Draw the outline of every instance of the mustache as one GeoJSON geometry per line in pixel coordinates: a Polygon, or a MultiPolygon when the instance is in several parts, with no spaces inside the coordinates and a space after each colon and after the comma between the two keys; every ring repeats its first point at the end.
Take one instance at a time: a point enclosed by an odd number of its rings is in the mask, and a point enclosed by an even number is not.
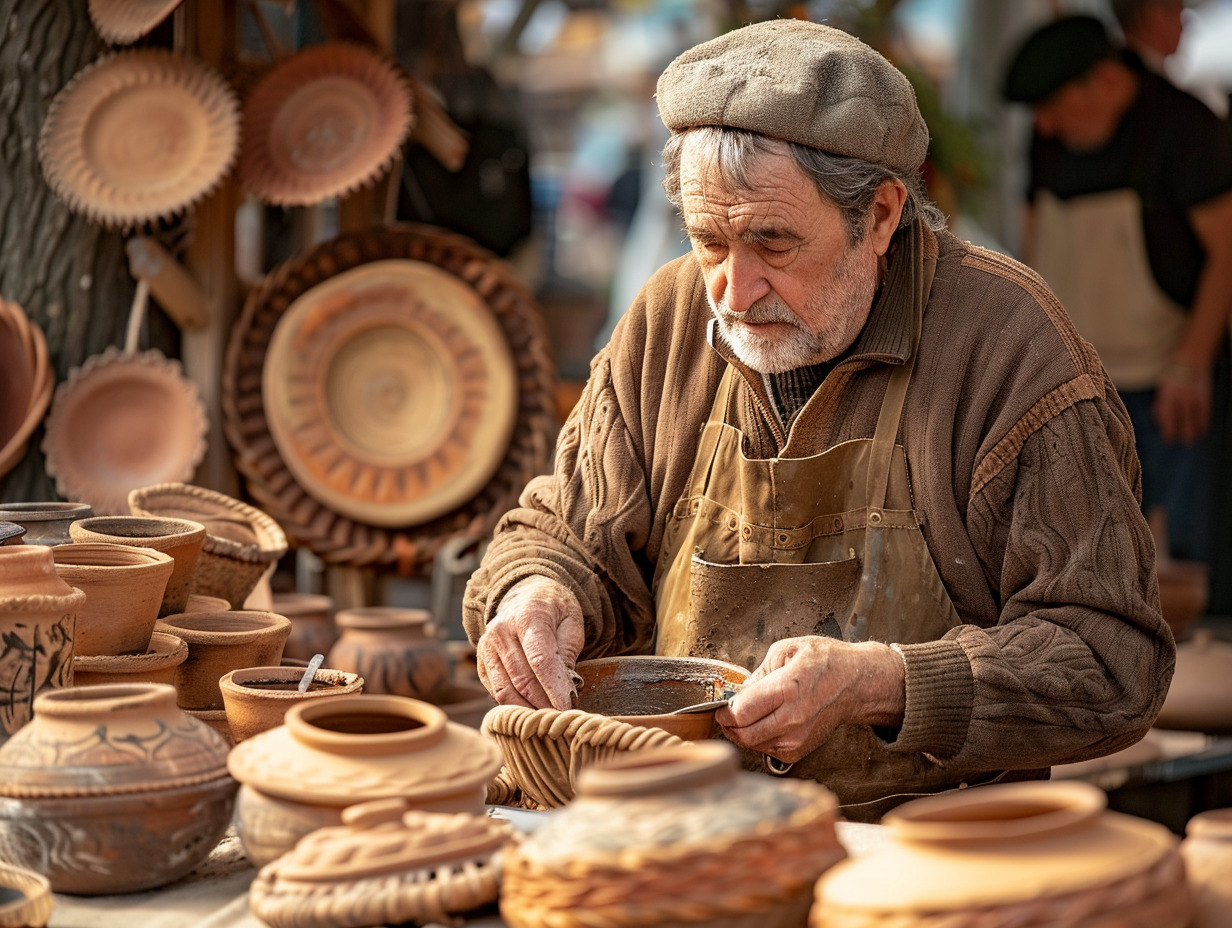
{"type": "Polygon", "coordinates": [[[760,299],[743,312],[735,312],[731,310],[725,297],[714,306],[714,312],[724,324],[729,325],[737,323],[755,324],[782,323],[799,326],[799,319],[781,298],[769,295],[760,299]]]}

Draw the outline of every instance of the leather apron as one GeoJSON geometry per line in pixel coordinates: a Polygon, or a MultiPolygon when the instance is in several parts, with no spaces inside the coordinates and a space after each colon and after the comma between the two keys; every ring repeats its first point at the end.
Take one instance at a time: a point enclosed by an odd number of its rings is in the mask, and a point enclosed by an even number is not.
{"type": "Polygon", "coordinates": [[[1034,265],[1068,311],[1079,333],[1093,344],[1114,384],[1121,390],[1142,390],[1156,386],[1186,323],[1186,311],[1162,292],[1151,270],[1142,223],[1142,202],[1135,190],[1121,189],[1062,200],[1045,190],[1035,194],[1036,251],[1034,265]]]}
{"type": "MultiPolygon", "coordinates": [[[[810,457],[751,459],[743,454],[743,434],[732,423],[738,371],[728,364],[700,439],[688,486],[668,518],[662,557],[669,567],[656,576],[657,654],[721,659],[755,670],[775,640],[806,635],[825,635],[851,641],[913,643],[937,639],[960,621],[929,553],[913,508],[905,452],[895,441],[915,356],[892,372],[873,439],[851,439],[810,457]]],[[[835,792],[849,817],[858,805],[874,817],[894,803],[882,801],[957,786],[955,775],[920,753],[890,752],[869,726],[847,725],[791,769],[791,775],[818,779],[835,792]]],[[[916,334],[936,263],[921,258],[914,239],[916,334]]],[[[746,765],[760,764],[761,757],[746,753],[746,765]]]]}

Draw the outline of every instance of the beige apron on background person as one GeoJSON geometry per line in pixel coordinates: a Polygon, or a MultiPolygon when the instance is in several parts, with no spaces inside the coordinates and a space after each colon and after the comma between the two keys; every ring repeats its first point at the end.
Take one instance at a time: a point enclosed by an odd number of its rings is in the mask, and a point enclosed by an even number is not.
{"type": "MultiPolygon", "coordinates": [[[[891,373],[874,438],[850,440],[811,457],[750,459],[742,454],[743,434],[730,424],[738,371],[729,363],[703,431],[687,488],[671,513],[662,551],[668,567],[656,580],[657,654],[721,659],[755,670],[775,640],[820,634],[845,640],[913,643],[937,639],[961,622],[930,556],[912,505],[905,452],[895,441],[915,356],[891,373]]],[[[889,806],[878,799],[957,786],[957,776],[920,753],[889,752],[869,726],[847,725],[791,769],[791,775],[817,779],[835,791],[850,818],[875,818],[889,806]]],[[[919,260],[917,231],[911,260],[924,272],[916,282],[916,333],[936,262],[919,260]]]]}
{"type": "Polygon", "coordinates": [[[1046,190],[1036,191],[1034,205],[1035,238],[1033,267],[1043,277],[1068,312],[1080,334],[1094,346],[1114,384],[1121,390],[1142,390],[1156,386],[1186,323],[1186,312],[1160,289],[1150,268],[1142,222],[1142,200],[1134,190],[1122,189],[1062,200],[1046,190]]]}

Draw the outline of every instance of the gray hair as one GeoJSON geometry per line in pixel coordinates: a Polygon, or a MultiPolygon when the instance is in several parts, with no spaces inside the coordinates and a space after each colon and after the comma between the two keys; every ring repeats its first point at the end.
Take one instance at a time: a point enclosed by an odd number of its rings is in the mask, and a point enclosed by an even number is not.
{"type": "Polygon", "coordinates": [[[899,180],[907,192],[898,228],[906,228],[919,217],[933,232],[945,227],[945,217],[926,195],[919,172],[899,173],[885,166],[856,158],[834,155],[813,147],[780,141],[751,131],[720,126],[700,126],[673,134],[664,146],[663,163],[665,174],[663,185],[668,199],[678,211],[682,209],[680,178],[681,155],[686,137],[694,137],[701,148],[700,155],[716,168],[724,182],[735,189],[750,190],[753,186],[749,178],[751,168],[758,156],[788,147],[795,162],[813,181],[822,197],[842,211],[851,244],[861,241],[867,229],[868,217],[877,191],[886,180],[899,180]]]}

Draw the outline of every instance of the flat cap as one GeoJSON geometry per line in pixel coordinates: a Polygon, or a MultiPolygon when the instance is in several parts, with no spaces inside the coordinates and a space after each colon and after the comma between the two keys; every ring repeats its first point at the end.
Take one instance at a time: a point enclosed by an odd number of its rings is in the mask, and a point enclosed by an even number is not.
{"type": "Polygon", "coordinates": [[[656,95],[661,119],[673,133],[700,126],[723,126],[748,130],[844,156],[855,157],[904,172],[919,169],[928,148],[928,130],[918,108],[913,87],[903,73],[868,45],[841,30],[805,21],[786,19],[755,24],[736,29],[684,52],[671,63],[659,78],[656,95]]]}
{"type": "Polygon", "coordinates": [[[1102,21],[1090,16],[1076,15],[1057,19],[1031,33],[1021,45],[1012,59],[1006,74],[1002,95],[1007,101],[1032,104],[1044,100],[1070,81],[1086,73],[1097,60],[1115,57],[1115,51],[1102,21]]]}

